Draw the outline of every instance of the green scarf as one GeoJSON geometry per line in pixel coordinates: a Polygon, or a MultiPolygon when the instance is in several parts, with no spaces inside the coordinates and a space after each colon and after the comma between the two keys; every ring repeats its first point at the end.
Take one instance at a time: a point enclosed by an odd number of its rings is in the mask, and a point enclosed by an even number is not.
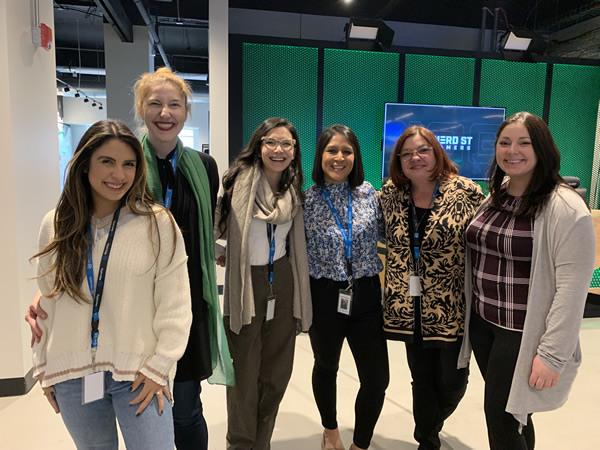
{"type": "MultiPolygon", "coordinates": [[[[213,222],[209,181],[204,164],[196,151],[183,146],[182,142],[178,138],[177,147],[178,158],[177,165],[193,190],[197,205],[199,226],[199,249],[202,268],[203,284],[203,298],[207,301],[208,311],[211,355],[213,373],[208,379],[209,383],[233,386],[235,381],[232,362],[224,330],[217,288],[214,249],[213,222]]],[[[158,203],[163,203],[162,186],[159,174],[155,153],[146,133],[141,139],[148,171],[147,182],[150,191],[158,203]]]]}

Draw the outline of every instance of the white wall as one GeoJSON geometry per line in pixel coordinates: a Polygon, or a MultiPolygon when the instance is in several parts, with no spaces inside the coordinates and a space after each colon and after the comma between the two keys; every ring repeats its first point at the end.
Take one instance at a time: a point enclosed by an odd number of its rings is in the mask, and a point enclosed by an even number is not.
{"type": "MultiPolygon", "coordinates": [[[[3,197],[3,218],[0,222],[0,308],[3,312],[0,316],[0,379],[24,377],[31,367],[30,337],[29,328],[23,320],[25,310],[37,288],[35,281],[28,280],[35,275],[35,266],[27,261],[37,250],[37,239],[39,227],[44,214],[55,206],[59,193],[58,142],[54,50],[48,52],[32,45],[32,1],[0,0],[0,96],[6,104],[0,110],[0,134],[3,138],[0,155],[4,165],[3,175],[0,179],[0,191],[3,197]]],[[[40,20],[53,28],[53,2],[49,0],[40,0],[40,20]]]]}
{"type": "Polygon", "coordinates": [[[197,150],[201,150],[201,144],[209,144],[209,103],[206,101],[194,101],[192,105],[191,115],[186,122],[186,126],[198,128],[198,146],[197,150]]]}
{"type": "Polygon", "coordinates": [[[108,101],[104,98],[98,98],[103,104],[103,109],[99,111],[98,107],[92,107],[91,102],[85,103],[82,98],[78,98],[71,96],[63,96],[63,122],[71,124],[88,124],[90,125],[96,122],[107,118],[107,107],[108,101]]]}

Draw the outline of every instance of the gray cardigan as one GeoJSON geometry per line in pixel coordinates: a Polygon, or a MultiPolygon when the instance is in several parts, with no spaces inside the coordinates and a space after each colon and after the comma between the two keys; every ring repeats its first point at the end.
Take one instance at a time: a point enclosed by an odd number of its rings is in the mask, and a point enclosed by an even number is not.
{"type": "MultiPolygon", "coordinates": [[[[535,218],[534,227],[532,260],[526,317],[521,344],[506,408],[518,421],[525,425],[529,413],[547,411],[557,409],[565,403],[581,362],[581,351],[579,341],[579,332],[588,291],[594,267],[595,253],[595,235],[591,214],[575,190],[560,185],[552,195],[542,212],[535,218]],[[539,390],[529,387],[528,382],[534,357],[537,353],[545,365],[561,374],[558,385],[550,389],[539,390]]],[[[465,325],[465,334],[458,362],[458,368],[466,367],[469,363],[471,351],[469,336],[469,322],[472,303],[471,264],[470,251],[467,250],[465,278],[466,316],[465,325]]],[[[480,208],[478,213],[486,207],[487,201],[480,208]]]]}

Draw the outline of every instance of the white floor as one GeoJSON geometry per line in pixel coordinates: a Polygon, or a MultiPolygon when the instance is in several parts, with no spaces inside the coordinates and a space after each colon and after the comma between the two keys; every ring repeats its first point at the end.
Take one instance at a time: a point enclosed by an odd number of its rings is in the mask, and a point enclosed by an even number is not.
{"type": "MultiPolygon", "coordinates": [[[[600,425],[598,411],[600,404],[600,319],[586,319],[581,330],[584,361],[568,403],[558,411],[534,414],[538,450],[583,450],[600,448],[600,425]]],[[[41,393],[39,386],[35,386],[30,393],[21,397],[0,398],[0,449],[12,450],[25,449],[71,449],[75,448],[60,419],[52,410],[41,393]]],[[[273,450],[319,449],[322,430],[312,396],[311,385],[312,356],[308,336],[302,334],[297,342],[294,373],[281,407],[272,443],[273,450]]],[[[390,449],[409,450],[417,447],[412,437],[410,377],[405,361],[404,347],[401,343],[391,342],[389,346],[391,365],[391,383],[388,389],[384,408],[376,429],[371,449],[390,449]]],[[[482,406],[482,380],[474,361],[468,391],[456,412],[447,422],[442,433],[443,449],[463,450],[488,448],[482,406]]],[[[345,347],[338,380],[338,414],[343,439],[348,447],[351,442],[353,418],[353,404],[358,385],[356,371],[349,350],[345,347]]],[[[202,397],[210,435],[210,449],[219,450],[225,448],[225,391],[223,387],[204,384],[202,397]]]]}

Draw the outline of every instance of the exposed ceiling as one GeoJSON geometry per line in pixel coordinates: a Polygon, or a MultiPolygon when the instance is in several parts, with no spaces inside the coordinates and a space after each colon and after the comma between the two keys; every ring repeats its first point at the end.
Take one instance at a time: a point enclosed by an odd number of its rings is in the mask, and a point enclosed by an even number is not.
{"type": "MultiPolygon", "coordinates": [[[[146,11],[169,62],[178,72],[204,74],[208,73],[208,0],[55,0],[55,42],[58,77],[73,86],[84,85],[91,89],[105,86],[102,71],[104,64],[103,7],[121,13],[119,21],[126,28],[127,21],[135,25],[145,25],[140,8],[146,11]],[[64,71],[80,67],[100,69],[94,74],[83,74],[77,78],[64,71]]],[[[481,26],[483,7],[488,17],[496,11],[500,14],[499,27],[506,30],[508,23],[512,28],[533,30],[551,36],[556,31],[600,17],[600,0],[354,0],[350,2],[342,0],[229,0],[229,8],[236,8],[287,12],[316,15],[381,19],[385,21],[406,22],[476,28],[481,26]]],[[[600,33],[594,29],[577,36],[568,38],[568,42],[551,46],[557,55],[600,59],[600,33]]],[[[194,91],[206,91],[206,82],[193,80],[194,91]]],[[[156,65],[163,65],[161,54],[156,52],[156,65]]]]}

